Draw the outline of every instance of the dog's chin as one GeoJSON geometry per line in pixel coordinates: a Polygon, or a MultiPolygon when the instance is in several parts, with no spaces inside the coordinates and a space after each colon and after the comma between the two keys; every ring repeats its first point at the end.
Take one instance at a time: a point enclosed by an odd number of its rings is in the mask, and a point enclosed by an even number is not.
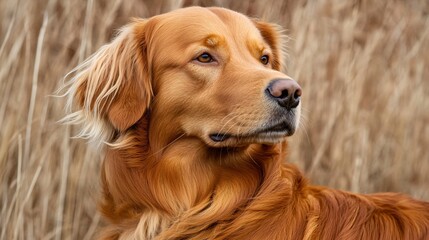
{"type": "Polygon", "coordinates": [[[232,133],[212,133],[208,135],[205,139],[206,144],[212,147],[240,147],[245,146],[251,144],[264,144],[271,145],[279,143],[285,140],[289,136],[293,135],[296,129],[296,124],[286,121],[275,124],[268,127],[261,127],[249,132],[245,133],[240,133],[236,134],[232,133]]]}

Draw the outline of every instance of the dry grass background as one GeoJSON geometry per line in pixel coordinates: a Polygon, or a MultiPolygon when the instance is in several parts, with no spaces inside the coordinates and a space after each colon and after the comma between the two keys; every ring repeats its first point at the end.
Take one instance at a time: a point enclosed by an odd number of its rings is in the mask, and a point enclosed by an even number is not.
{"type": "Polygon", "coordinates": [[[71,139],[73,129],[56,123],[63,114],[64,99],[49,97],[59,85],[64,75],[111,38],[115,30],[126,23],[132,16],[147,17],[187,5],[222,6],[284,25],[291,39],[288,43],[289,55],[287,73],[296,78],[304,89],[304,113],[303,127],[291,140],[290,161],[297,163],[314,183],[363,193],[379,191],[399,191],[429,201],[429,5],[426,0],[345,1],[341,0],[299,1],[254,0],[249,2],[227,0],[155,1],[120,1],[0,0],[0,206],[0,239],[91,239],[102,221],[96,209],[99,179],[100,154],[86,146],[84,141],[71,139]]]}

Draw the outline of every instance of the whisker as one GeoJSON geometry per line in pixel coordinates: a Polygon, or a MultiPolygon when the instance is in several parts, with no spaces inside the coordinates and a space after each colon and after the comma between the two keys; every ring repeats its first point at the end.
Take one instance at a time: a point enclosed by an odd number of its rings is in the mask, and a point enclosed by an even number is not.
{"type": "Polygon", "coordinates": [[[255,165],[259,165],[258,164],[254,158],[246,151],[246,155],[250,157],[249,158],[253,161],[255,165]]]}
{"type": "Polygon", "coordinates": [[[150,157],[152,157],[158,154],[163,151],[170,146],[176,142],[181,138],[186,135],[184,134],[186,133],[184,133],[180,135],[172,141],[160,149],[149,156],[150,157]]]}
{"type": "Polygon", "coordinates": [[[306,126],[307,118],[306,120],[306,115],[302,114],[301,114],[299,123],[298,124],[299,127],[302,128],[304,133],[306,137],[307,143],[310,143],[311,142],[310,139],[306,126]]]}
{"type": "MultiPolygon", "coordinates": [[[[233,116],[228,120],[225,122],[221,128],[218,133],[222,133],[223,129],[225,128],[227,124],[238,117],[239,117],[239,115],[235,115],[233,116]]],[[[225,135],[227,132],[227,130],[224,134],[224,137],[225,135]]],[[[231,115],[233,114],[229,114],[226,116],[231,115]]],[[[225,119],[225,118],[226,117],[222,118],[225,119]]],[[[229,128],[228,131],[230,130],[229,128]]]]}

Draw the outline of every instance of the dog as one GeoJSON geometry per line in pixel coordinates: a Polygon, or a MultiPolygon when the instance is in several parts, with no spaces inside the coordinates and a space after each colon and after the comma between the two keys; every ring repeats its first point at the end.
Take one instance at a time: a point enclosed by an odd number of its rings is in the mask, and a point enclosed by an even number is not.
{"type": "Polygon", "coordinates": [[[299,123],[302,89],[295,80],[281,72],[283,64],[283,34],[278,26],[222,8],[188,7],[146,19],[135,19],[121,30],[112,42],[104,46],[71,72],[65,87],[69,112],[65,119],[69,123],[82,125],[80,136],[102,144],[105,154],[101,175],[102,195],[99,206],[108,223],[99,234],[101,239],[322,239],[429,239],[429,204],[400,194],[390,193],[362,195],[311,185],[294,165],[285,162],[287,151],[286,138],[294,133],[299,123]]]}

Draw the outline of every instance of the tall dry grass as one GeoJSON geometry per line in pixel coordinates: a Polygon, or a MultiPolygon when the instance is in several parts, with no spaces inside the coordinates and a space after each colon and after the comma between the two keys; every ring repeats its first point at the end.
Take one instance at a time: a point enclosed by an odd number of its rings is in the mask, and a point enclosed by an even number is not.
{"type": "Polygon", "coordinates": [[[62,77],[70,70],[112,37],[114,30],[125,24],[131,16],[147,17],[176,8],[195,4],[205,6],[214,5],[223,6],[284,25],[291,40],[287,43],[290,54],[287,67],[288,74],[295,77],[303,87],[304,121],[298,134],[291,139],[290,161],[297,163],[315,183],[361,192],[390,191],[405,192],[417,198],[429,200],[429,8],[427,0],[403,1],[396,0],[374,1],[367,0],[355,1],[330,0],[310,1],[231,1],[216,0],[156,1],[116,1],[0,0],[0,235],[0,239],[91,239],[102,221],[96,210],[96,200],[99,189],[98,179],[101,154],[88,148],[84,141],[71,139],[74,129],[55,123],[62,117],[64,99],[49,96],[60,85],[62,77]]]}

